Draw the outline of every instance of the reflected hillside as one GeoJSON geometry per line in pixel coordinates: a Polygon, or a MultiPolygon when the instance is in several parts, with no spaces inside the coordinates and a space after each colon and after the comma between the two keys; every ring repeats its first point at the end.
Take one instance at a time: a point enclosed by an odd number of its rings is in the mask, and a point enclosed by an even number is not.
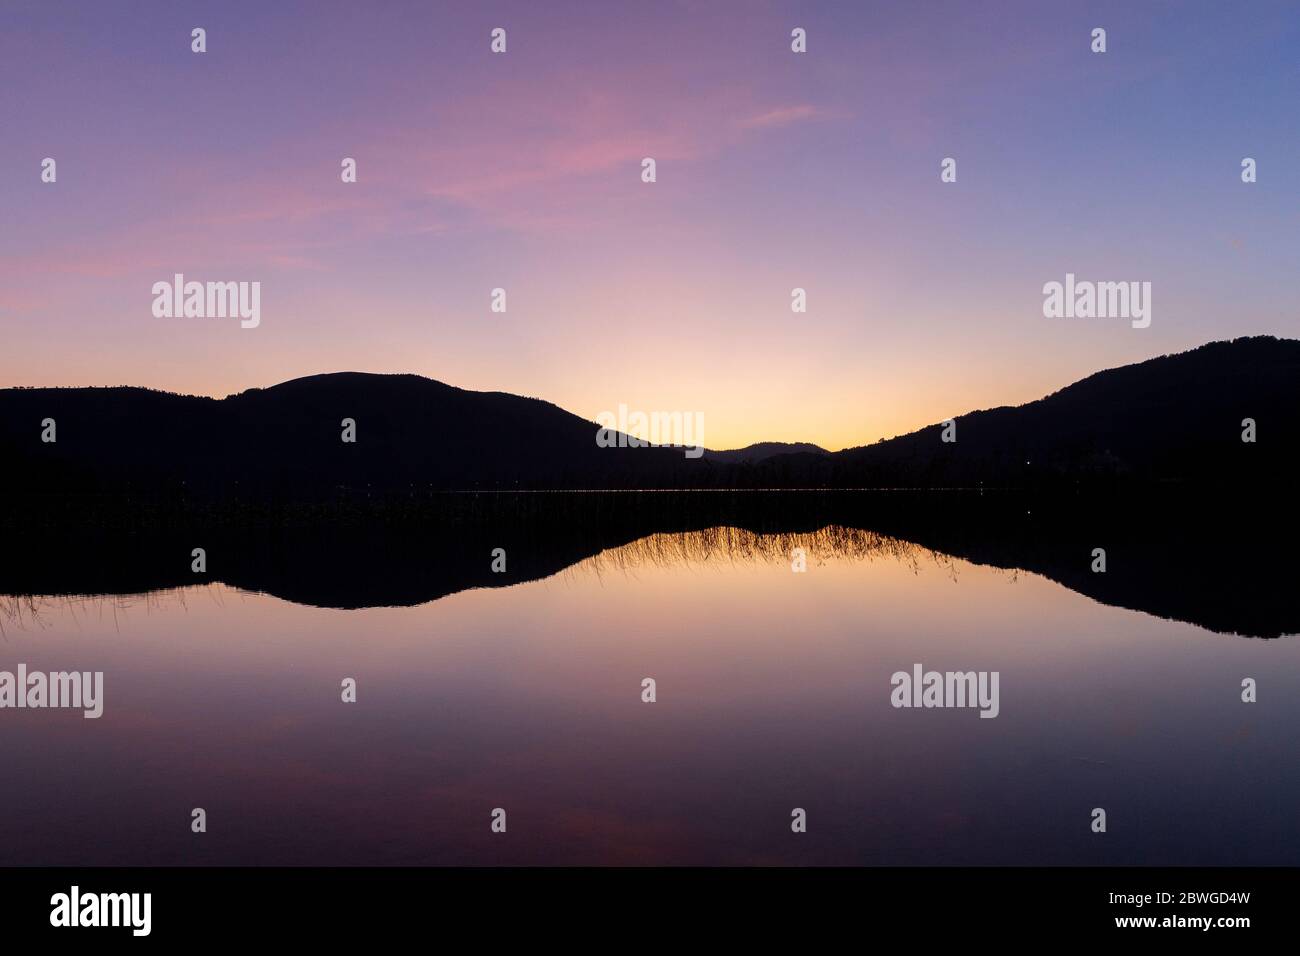
{"type": "Polygon", "coordinates": [[[500,587],[545,578],[569,568],[606,573],[643,566],[753,561],[788,562],[794,547],[805,548],[811,574],[819,562],[874,558],[949,563],[954,559],[1041,575],[1100,602],[1246,637],[1277,637],[1300,632],[1300,601],[1293,595],[1297,566],[1289,546],[1296,528],[1292,507],[1263,500],[1224,510],[1194,498],[1153,497],[1125,502],[946,493],[774,492],[673,494],[603,493],[560,495],[448,496],[437,508],[382,521],[362,515],[352,521],[293,520],[254,529],[207,525],[198,517],[155,522],[148,530],[32,534],[0,556],[0,593],[19,609],[28,596],[133,595],[217,582],[301,604],[333,608],[418,605],[470,588],[500,587]],[[192,550],[206,550],[207,572],[191,571],[192,550]],[[1106,550],[1106,573],[1092,571],[1096,547],[1106,550]],[[506,552],[505,571],[493,571],[495,550],[506,552]]]}

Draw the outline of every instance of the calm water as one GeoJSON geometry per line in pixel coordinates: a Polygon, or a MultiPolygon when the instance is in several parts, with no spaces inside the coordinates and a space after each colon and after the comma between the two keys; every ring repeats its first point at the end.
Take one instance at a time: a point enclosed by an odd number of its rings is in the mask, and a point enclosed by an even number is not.
{"type": "Polygon", "coordinates": [[[735,530],[655,535],[602,553],[538,581],[462,591],[418,606],[342,610],[311,607],[217,583],[129,597],[3,599],[0,669],[105,671],[105,716],[87,721],[76,711],[0,710],[0,864],[1300,864],[1300,639],[1247,639],[1100,603],[1036,574],[980,566],[886,537],[834,530],[763,537],[735,530]],[[931,669],[1000,671],[1000,716],[981,720],[973,709],[893,709],[889,676],[918,662],[931,669]],[[808,549],[808,572],[792,574],[788,554],[795,545],[808,549]],[[1240,702],[1241,678],[1259,680],[1259,703],[1240,702]],[[208,833],[190,833],[191,808],[207,810],[208,833]],[[1090,832],[1091,808],[1107,809],[1108,833],[1090,832]],[[357,679],[358,703],[340,702],[340,680],[357,679]],[[807,809],[808,833],[790,832],[793,807],[807,809]],[[490,833],[490,812],[506,808],[508,833],[490,833]],[[658,702],[641,702],[641,679],[657,680],[658,702]]]}

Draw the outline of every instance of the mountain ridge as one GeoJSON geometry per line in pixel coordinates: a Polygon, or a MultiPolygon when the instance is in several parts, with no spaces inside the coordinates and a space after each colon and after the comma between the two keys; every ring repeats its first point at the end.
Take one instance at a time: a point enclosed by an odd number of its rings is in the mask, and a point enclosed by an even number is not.
{"type": "Polygon", "coordinates": [[[598,425],[541,398],[465,389],[411,373],[335,372],[306,376],[217,398],[127,386],[0,389],[0,488],[11,493],[173,494],[289,500],[297,496],[412,493],[417,490],[526,490],[719,487],[1013,487],[1102,482],[1275,481],[1294,473],[1300,441],[1300,340],[1260,336],[1223,341],[1097,372],[1028,403],[977,410],[955,417],[946,442],[944,422],[869,444],[830,453],[813,444],[766,442],[689,459],[678,448],[597,446],[598,425]],[[1241,441],[1245,419],[1256,420],[1258,441],[1241,441]],[[56,420],[56,442],[41,441],[46,419],[56,420]],[[344,441],[345,419],[355,423],[355,442],[344,441]]]}

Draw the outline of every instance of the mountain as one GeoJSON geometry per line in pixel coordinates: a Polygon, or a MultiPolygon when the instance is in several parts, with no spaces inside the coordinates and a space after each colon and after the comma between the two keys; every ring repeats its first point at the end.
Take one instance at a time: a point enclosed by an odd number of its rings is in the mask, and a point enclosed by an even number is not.
{"type": "Polygon", "coordinates": [[[249,498],[301,498],[339,491],[399,492],[430,489],[552,489],[685,484],[701,465],[678,449],[599,447],[596,442],[598,426],[544,401],[496,392],[468,391],[414,375],[347,373],[310,376],[216,400],[133,388],[9,389],[0,391],[0,488],[15,491],[139,492],[249,498]],[[54,419],[56,442],[41,442],[43,420],[54,419]],[[343,442],[344,419],[355,421],[356,442],[343,442]]]}
{"type": "Polygon", "coordinates": [[[757,463],[777,455],[788,454],[810,454],[820,456],[829,455],[828,451],[812,443],[762,442],[752,444],[740,449],[715,451],[706,449],[703,457],[707,460],[725,464],[734,464],[757,463]]]}
{"type": "Polygon", "coordinates": [[[1097,373],[1027,405],[975,411],[954,418],[953,441],[945,443],[943,422],[902,436],[831,454],[824,459],[779,455],[761,463],[772,481],[834,487],[1066,486],[1124,483],[1278,484],[1292,481],[1300,456],[1300,341],[1261,336],[1211,343],[1192,350],[1097,373]],[[1256,441],[1242,441],[1245,419],[1255,422],[1256,441]]]}
{"type": "Polygon", "coordinates": [[[539,399],[464,390],[419,376],[342,373],[311,376],[214,400],[129,387],[0,389],[0,492],[14,496],[47,493],[140,494],[244,502],[295,502],[347,496],[409,496],[437,490],[524,490],[698,487],[1076,487],[1082,485],[1195,483],[1255,486],[1291,481],[1300,458],[1300,341],[1259,336],[1214,344],[1095,374],[1027,405],[970,412],[955,419],[955,442],[945,442],[942,424],[862,447],[829,454],[814,445],[767,443],[690,459],[678,448],[599,447],[596,425],[539,399]],[[1242,442],[1244,419],[1254,420],[1258,440],[1242,442]],[[54,419],[57,442],[41,441],[45,420],[54,419]],[[355,421],[356,442],[342,441],[344,419],[355,421]]]}

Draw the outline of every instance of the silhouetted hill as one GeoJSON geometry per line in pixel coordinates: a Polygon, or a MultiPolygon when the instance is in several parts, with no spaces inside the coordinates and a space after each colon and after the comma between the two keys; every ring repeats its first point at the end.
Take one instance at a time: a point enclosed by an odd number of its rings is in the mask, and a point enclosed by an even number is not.
{"type": "Polygon", "coordinates": [[[738,449],[730,450],[706,450],[703,457],[707,460],[727,464],[757,463],[777,455],[786,454],[809,454],[822,457],[830,453],[813,443],[797,442],[759,442],[738,449]]]}
{"type": "Polygon", "coordinates": [[[780,455],[761,464],[779,482],[839,486],[928,487],[994,485],[1009,487],[1156,482],[1253,484],[1291,481],[1300,453],[1300,341],[1255,337],[1208,344],[1197,349],[1097,373],[1030,404],[972,412],[955,418],[955,442],[944,443],[942,422],[903,436],[835,453],[822,460],[780,455]],[[1257,442],[1242,442],[1243,419],[1256,421],[1257,442]]]}
{"type": "Polygon", "coordinates": [[[418,376],[339,373],[308,377],[215,400],[132,388],[12,389],[0,391],[0,448],[7,466],[1,479],[10,490],[177,493],[246,497],[313,495],[340,490],[388,492],[422,489],[530,489],[619,487],[689,482],[682,472],[703,467],[674,448],[600,448],[596,443],[597,426],[544,401],[505,394],[468,391],[418,376]],[[42,420],[55,419],[57,442],[41,442],[42,420]],[[344,418],[356,421],[356,443],[342,441],[344,418]]]}
{"type": "Polygon", "coordinates": [[[960,415],[954,443],[942,441],[943,425],[831,455],[816,446],[767,443],[690,460],[680,449],[599,447],[596,425],[539,399],[460,389],[418,376],[339,373],[304,378],[215,400],[134,388],[0,389],[0,488],[15,502],[20,495],[74,493],[148,495],[259,503],[352,496],[409,496],[436,490],[516,490],[697,487],[1065,487],[1163,483],[1258,485],[1292,480],[1300,451],[1300,341],[1260,337],[1222,342],[1093,375],[1035,402],[960,415]],[[56,420],[57,443],[41,442],[43,420],[56,420]],[[1242,442],[1242,420],[1256,421],[1257,442],[1242,442]],[[344,418],[356,421],[356,443],[341,441],[344,418]]]}

